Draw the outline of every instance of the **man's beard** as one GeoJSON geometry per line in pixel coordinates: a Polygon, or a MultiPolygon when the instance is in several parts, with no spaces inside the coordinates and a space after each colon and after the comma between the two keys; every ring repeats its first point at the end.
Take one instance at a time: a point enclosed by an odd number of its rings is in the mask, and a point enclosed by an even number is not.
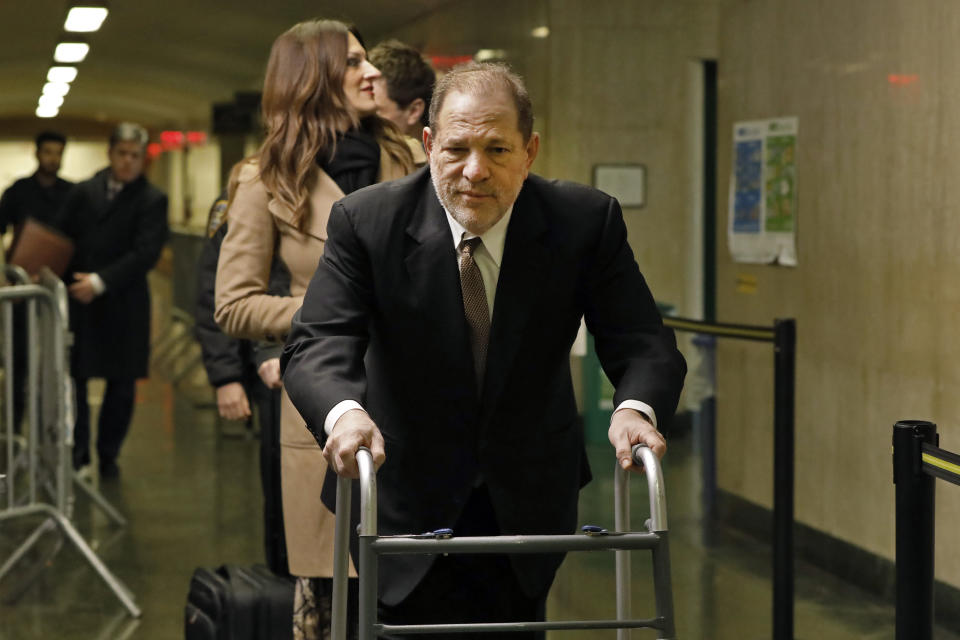
{"type": "MultiPolygon", "coordinates": [[[[431,171],[431,178],[436,193],[441,204],[450,215],[465,228],[476,227],[477,223],[484,224],[492,217],[495,221],[500,219],[506,210],[500,211],[499,199],[496,193],[489,193],[494,197],[490,205],[495,208],[496,215],[490,216],[484,216],[485,209],[475,209],[470,207],[462,206],[457,200],[458,189],[456,185],[446,186],[440,183],[437,172],[431,171]]],[[[471,187],[474,191],[479,189],[471,187]]],[[[488,193],[484,189],[482,193],[488,193]]]]}

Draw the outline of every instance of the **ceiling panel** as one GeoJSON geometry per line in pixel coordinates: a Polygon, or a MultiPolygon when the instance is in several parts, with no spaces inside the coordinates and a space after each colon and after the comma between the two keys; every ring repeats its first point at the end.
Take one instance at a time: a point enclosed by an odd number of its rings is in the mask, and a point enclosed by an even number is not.
{"type": "MultiPolygon", "coordinates": [[[[153,127],[206,125],[212,102],[232,99],[234,91],[259,88],[270,45],[276,36],[297,21],[317,17],[335,17],[357,23],[369,45],[395,29],[452,1],[448,0],[327,0],[323,2],[296,0],[273,2],[254,0],[112,0],[109,15],[100,31],[87,36],[92,48],[60,112],[64,118],[101,121],[134,120],[153,127]]],[[[20,119],[33,114],[69,3],[56,0],[5,0],[0,3],[0,119],[20,119]]]]}

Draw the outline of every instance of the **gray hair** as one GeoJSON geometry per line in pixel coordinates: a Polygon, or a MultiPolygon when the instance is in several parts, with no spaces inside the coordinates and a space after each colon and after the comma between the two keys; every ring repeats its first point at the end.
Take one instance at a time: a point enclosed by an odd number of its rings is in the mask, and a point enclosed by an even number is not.
{"type": "Polygon", "coordinates": [[[147,146],[149,139],[149,135],[145,128],[136,123],[122,122],[115,127],[109,139],[109,145],[111,148],[119,142],[137,142],[143,147],[147,146]]]}
{"type": "Polygon", "coordinates": [[[429,126],[435,135],[438,130],[440,112],[447,94],[453,92],[459,92],[477,96],[491,93],[499,89],[506,90],[513,100],[517,111],[518,127],[525,143],[530,139],[533,129],[533,116],[532,103],[528,92],[521,77],[510,69],[504,62],[469,62],[453,68],[436,83],[429,109],[429,126]]]}

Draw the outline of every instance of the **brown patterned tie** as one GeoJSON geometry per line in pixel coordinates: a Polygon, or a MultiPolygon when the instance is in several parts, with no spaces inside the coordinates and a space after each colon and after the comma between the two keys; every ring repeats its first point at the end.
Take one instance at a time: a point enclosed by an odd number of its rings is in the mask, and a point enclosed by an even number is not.
{"type": "Polygon", "coordinates": [[[480,237],[463,239],[458,246],[460,276],[465,316],[470,329],[470,336],[478,388],[482,388],[490,329],[490,319],[485,289],[480,270],[473,258],[474,249],[483,242],[480,237]]]}

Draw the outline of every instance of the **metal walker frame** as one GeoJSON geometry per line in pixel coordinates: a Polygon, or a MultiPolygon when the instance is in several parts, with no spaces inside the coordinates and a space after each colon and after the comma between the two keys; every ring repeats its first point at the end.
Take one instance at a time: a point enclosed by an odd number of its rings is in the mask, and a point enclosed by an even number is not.
{"type": "MultiPolygon", "coordinates": [[[[380,632],[401,635],[417,633],[426,634],[592,629],[618,629],[618,640],[627,640],[631,628],[657,628],[660,640],[673,640],[675,636],[665,492],[662,471],[657,456],[646,446],[636,445],[633,450],[634,462],[643,465],[648,483],[651,518],[646,523],[647,532],[630,532],[629,511],[629,474],[617,464],[615,479],[615,531],[592,535],[525,535],[428,538],[418,535],[378,537],[377,532],[377,509],[376,476],[370,452],[362,446],[356,455],[360,470],[359,581],[359,640],[374,640],[380,632]],[[514,553],[616,550],[617,619],[611,620],[413,625],[387,625],[376,622],[377,602],[378,554],[514,553]],[[631,619],[631,601],[630,550],[645,549],[652,551],[656,617],[648,619],[631,619]]],[[[336,515],[332,620],[332,640],[346,640],[347,582],[349,559],[349,532],[352,480],[338,476],[336,515]]]]}

